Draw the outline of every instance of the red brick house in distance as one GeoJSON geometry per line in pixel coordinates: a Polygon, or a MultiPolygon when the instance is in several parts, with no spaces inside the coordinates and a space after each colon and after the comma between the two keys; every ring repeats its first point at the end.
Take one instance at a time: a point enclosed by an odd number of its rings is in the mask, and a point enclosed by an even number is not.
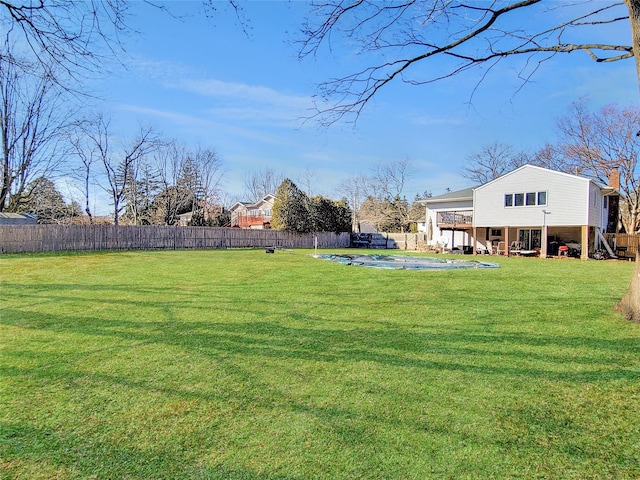
{"type": "Polygon", "coordinates": [[[270,229],[273,207],[275,199],[274,195],[268,194],[256,203],[242,202],[236,202],[230,209],[231,227],[249,229],[270,229]]]}

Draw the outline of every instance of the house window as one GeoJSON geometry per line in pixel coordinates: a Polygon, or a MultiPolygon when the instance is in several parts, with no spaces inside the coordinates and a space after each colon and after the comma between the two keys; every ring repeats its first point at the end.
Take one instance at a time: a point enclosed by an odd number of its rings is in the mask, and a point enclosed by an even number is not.
{"type": "Polygon", "coordinates": [[[528,192],[530,193],[526,193],[526,205],[529,206],[535,206],[536,204],[536,192],[528,192]]]}
{"type": "Polygon", "coordinates": [[[504,207],[535,206],[543,206],[547,205],[547,191],[541,191],[539,192],[516,193],[512,194],[505,194],[505,200],[504,207]]]}
{"type": "Polygon", "coordinates": [[[512,207],[513,205],[513,194],[506,194],[505,197],[505,207],[512,207]]]}
{"type": "Polygon", "coordinates": [[[604,198],[604,208],[607,209],[608,209],[608,198],[606,195],[604,198]]]}
{"type": "Polygon", "coordinates": [[[499,236],[497,237],[502,236],[502,230],[500,229],[491,229],[491,236],[495,236],[493,237],[499,236]]]}
{"type": "Polygon", "coordinates": [[[524,206],[524,194],[522,193],[517,193],[513,195],[515,200],[514,203],[515,206],[524,206]]]}
{"type": "Polygon", "coordinates": [[[538,200],[538,205],[546,205],[547,203],[547,191],[537,192],[538,200]]]}

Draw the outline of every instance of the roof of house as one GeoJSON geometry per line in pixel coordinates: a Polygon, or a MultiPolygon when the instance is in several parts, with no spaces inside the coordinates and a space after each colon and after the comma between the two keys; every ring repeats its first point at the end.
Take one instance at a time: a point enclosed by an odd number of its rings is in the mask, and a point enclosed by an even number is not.
{"type": "Polygon", "coordinates": [[[236,208],[240,206],[244,206],[245,208],[250,209],[250,207],[256,207],[261,204],[266,203],[273,203],[276,197],[271,194],[267,194],[261,199],[255,202],[245,202],[239,201],[232,205],[230,209],[233,212],[236,208]]]}
{"type": "Polygon", "coordinates": [[[424,204],[438,203],[456,201],[469,200],[473,200],[473,191],[478,187],[476,186],[460,190],[429,198],[421,201],[424,204]]]}
{"type": "Polygon", "coordinates": [[[31,224],[37,224],[37,218],[35,215],[26,213],[10,213],[0,212],[0,224],[8,225],[31,224]]]}

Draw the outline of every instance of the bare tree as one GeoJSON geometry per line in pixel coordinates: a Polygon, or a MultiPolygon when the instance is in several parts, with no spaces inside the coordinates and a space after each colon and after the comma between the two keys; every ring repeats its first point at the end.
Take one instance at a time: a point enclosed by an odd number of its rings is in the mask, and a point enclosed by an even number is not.
{"type": "Polygon", "coordinates": [[[512,170],[530,162],[529,156],[524,152],[516,152],[512,146],[498,142],[493,143],[483,146],[479,152],[471,155],[467,158],[467,163],[461,173],[461,175],[479,185],[484,184],[499,177],[512,170]]]}
{"type": "Polygon", "coordinates": [[[24,60],[6,61],[8,57],[14,58],[6,47],[0,56],[0,174],[2,179],[0,186],[0,211],[16,211],[23,198],[28,196],[28,185],[34,185],[33,180],[39,177],[52,178],[64,157],[64,153],[61,141],[72,112],[62,100],[61,92],[51,77],[45,74],[37,78],[23,75],[18,63],[24,65],[28,63],[24,60]]]}
{"type": "Polygon", "coordinates": [[[153,165],[158,174],[160,189],[153,202],[153,209],[154,223],[173,225],[178,221],[178,216],[183,213],[201,213],[203,220],[207,220],[214,206],[218,207],[223,201],[221,189],[224,172],[222,160],[214,149],[199,146],[193,150],[175,141],[166,142],[154,153],[153,165]]]}
{"type": "Polygon", "coordinates": [[[139,163],[157,148],[158,139],[152,128],[141,127],[137,136],[127,143],[113,145],[114,134],[111,130],[110,120],[100,114],[97,119],[93,122],[91,131],[87,133],[91,146],[104,170],[103,178],[106,184],[102,185],[105,191],[109,193],[113,210],[114,224],[118,226],[120,215],[124,207],[123,202],[131,183],[135,178],[135,171],[139,163]]]}
{"type": "Polygon", "coordinates": [[[342,181],[337,190],[338,194],[346,198],[352,214],[352,225],[353,231],[360,231],[362,221],[368,221],[379,229],[403,230],[409,223],[409,204],[404,197],[404,190],[407,182],[414,172],[408,159],[388,162],[382,162],[372,167],[370,175],[357,175],[342,181]]]}
{"type": "Polygon", "coordinates": [[[268,194],[276,195],[274,194],[285,179],[285,175],[281,172],[269,167],[265,167],[264,169],[246,173],[244,179],[246,194],[249,200],[254,201],[258,201],[268,194]]]}
{"type": "Polygon", "coordinates": [[[204,220],[207,220],[210,208],[221,201],[221,185],[224,175],[223,164],[221,159],[214,149],[199,146],[190,152],[189,150],[182,167],[182,180],[184,185],[188,185],[195,201],[192,206],[192,212],[198,210],[202,211],[204,220]]]}
{"type": "Polygon", "coordinates": [[[408,159],[404,159],[385,163],[380,163],[373,167],[370,179],[374,203],[379,209],[378,215],[382,218],[382,224],[387,225],[386,231],[390,229],[404,231],[410,223],[409,218],[409,204],[404,195],[404,190],[407,182],[414,172],[408,159]]]}
{"type": "Polygon", "coordinates": [[[392,161],[375,165],[372,169],[371,181],[374,194],[382,198],[392,199],[401,197],[403,193],[406,184],[413,172],[409,159],[401,159],[403,160],[392,161]]]}
{"type": "Polygon", "coordinates": [[[576,169],[567,165],[564,155],[558,145],[548,143],[533,154],[531,161],[532,164],[559,171],[576,175],[577,173],[576,169]]]}
{"type": "Polygon", "coordinates": [[[71,176],[79,180],[82,185],[82,193],[84,204],[84,212],[88,216],[89,224],[93,224],[93,214],[90,205],[90,195],[93,176],[93,168],[97,158],[97,144],[91,139],[94,132],[94,122],[99,121],[99,117],[93,120],[85,119],[76,122],[69,133],[69,141],[73,153],[80,161],[82,168],[76,168],[71,171],[71,176]]]}
{"type": "Polygon", "coordinates": [[[336,39],[346,39],[359,55],[372,57],[368,65],[347,75],[324,82],[320,87],[320,98],[329,104],[319,105],[316,117],[324,124],[330,124],[348,115],[358,116],[369,101],[391,82],[402,81],[415,85],[437,82],[477,67],[482,67],[479,83],[502,61],[515,56],[527,58],[516,74],[525,84],[542,63],[561,53],[583,51],[596,62],[611,62],[634,57],[633,46],[604,43],[584,43],[577,40],[596,33],[599,26],[628,24],[630,10],[633,29],[634,12],[640,12],[638,0],[625,0],[628,10],[621,1],[548,3],[541,0],[512,0],[488,2],[453,2],[446,0],[420,0],[371,2],[358,0],[312,0],[314,14],[302,29],[299,56],[315,55],[324,47],[331,48],[336,39]],[[523,15],[536,15],[538,21],[529,23],[523,15]],[[428,69],[432,61],[440,62],[434,68],[428,69]]]}
{"type": "Polygon", "coordinates": [[[123,207],[121,203],[127,193],[128,188],[136,181],[138,172],[140,165],[144,158],[156,149],[158,140],[155,133],[151,127],[141,127],[137,136],[122,147],[119,153],[114,157],[108,155],[102,157],[103,163],[109,186],[108,190],[111,195],[114,211],[114,224],[118,226],[118,217],[123,207]]]}
{"type": "Polygon", "coordinates": [[[160,192],[155,198],[153,202],[153,218],[152,223],[157,224],[173,225],[178,221],[178,216],[185,207],[184,206],[187,202],[187,194],[177,188],[182,162],[186,155],[185,147],[174,141],[163,143],[159,149],[154,152],[153,158],[153,162],[157,169],[159,175],[160,185],[160,192]]]}
{"type": "Polygon", "coordinates": [[[603,185],[608,184],[610,176],[615,169],[620,176],[620,191],[625,209],[622,220],[627,232],[632,233],[640,231],[640,179],[638,169],[638,160],[640,153],[640,139],[637,135],[640,124],[640,108],[633,106],[621,108],[615,105],[607,105],[593,112],[584,98],[572,103],[569,113],[556,121],[560,139],[556,146],[546,146],[538,156],[538,163],[548,160],[554,162],[550,167],[563,171],[591,178],[603,185]]]}
{"type": "Polygon", "coordinates": [[[363,204],[369,195],[371,189],[370,180],[367,176],[361,175],[357,175],[346,179],[341,182],[337,190],[338,194],[346,198],[352,214],[352,230],[355,232],[360,232],[361,210],[363,204]]]}
{"type": "Polygon", "coordinates": [[[298,185],[304,192],[309,198],[315,195],[314,184],[316,179],[317,173],[314,169],[308,167],[301,171],[295,180],[298,185]]]}

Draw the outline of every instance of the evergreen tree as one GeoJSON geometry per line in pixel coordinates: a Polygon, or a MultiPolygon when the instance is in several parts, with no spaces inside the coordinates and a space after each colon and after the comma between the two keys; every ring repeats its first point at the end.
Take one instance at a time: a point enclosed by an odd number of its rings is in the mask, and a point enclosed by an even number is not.
{"type": "Polygon", "coordinates": [[[343,199],[334,202],[335,208],[335,222],[334,226],[333,231],[337,233],[346,232],[351,232],[353,227],[352,222],[353,213],[349,207],[347,199],[343,197],[343,199]]]}
{"type": "Polygon", "coordinates": [[[338,233],[351,231],[351,211],[348,206],[346,199],[335,201],[319,196],[309,198],[309,216],[312,226],[312,231],[321,232],[334,232],[338,233]]]}
{"type": "Polygon", "coordinates": [[[276,194],[276,199],[274,203],[271,226],[275,229],[299,233],[307,233],[313,231],[313,227],[309,212],[309,199],[288,177],[280,185],[276,194]]]}
{"type": "Polygon", "coordinates": [[[17,213],[31,213],[36,215],[39,223],[64,223],[70,220],[72,217],[80,215],[80,209],[77,203],[66,204],[65,200],[59,191],[54,182],[44,177],[39,177],[30,184],[27,190],[28,194],[24,197],[18,206],[17,213]]]}

